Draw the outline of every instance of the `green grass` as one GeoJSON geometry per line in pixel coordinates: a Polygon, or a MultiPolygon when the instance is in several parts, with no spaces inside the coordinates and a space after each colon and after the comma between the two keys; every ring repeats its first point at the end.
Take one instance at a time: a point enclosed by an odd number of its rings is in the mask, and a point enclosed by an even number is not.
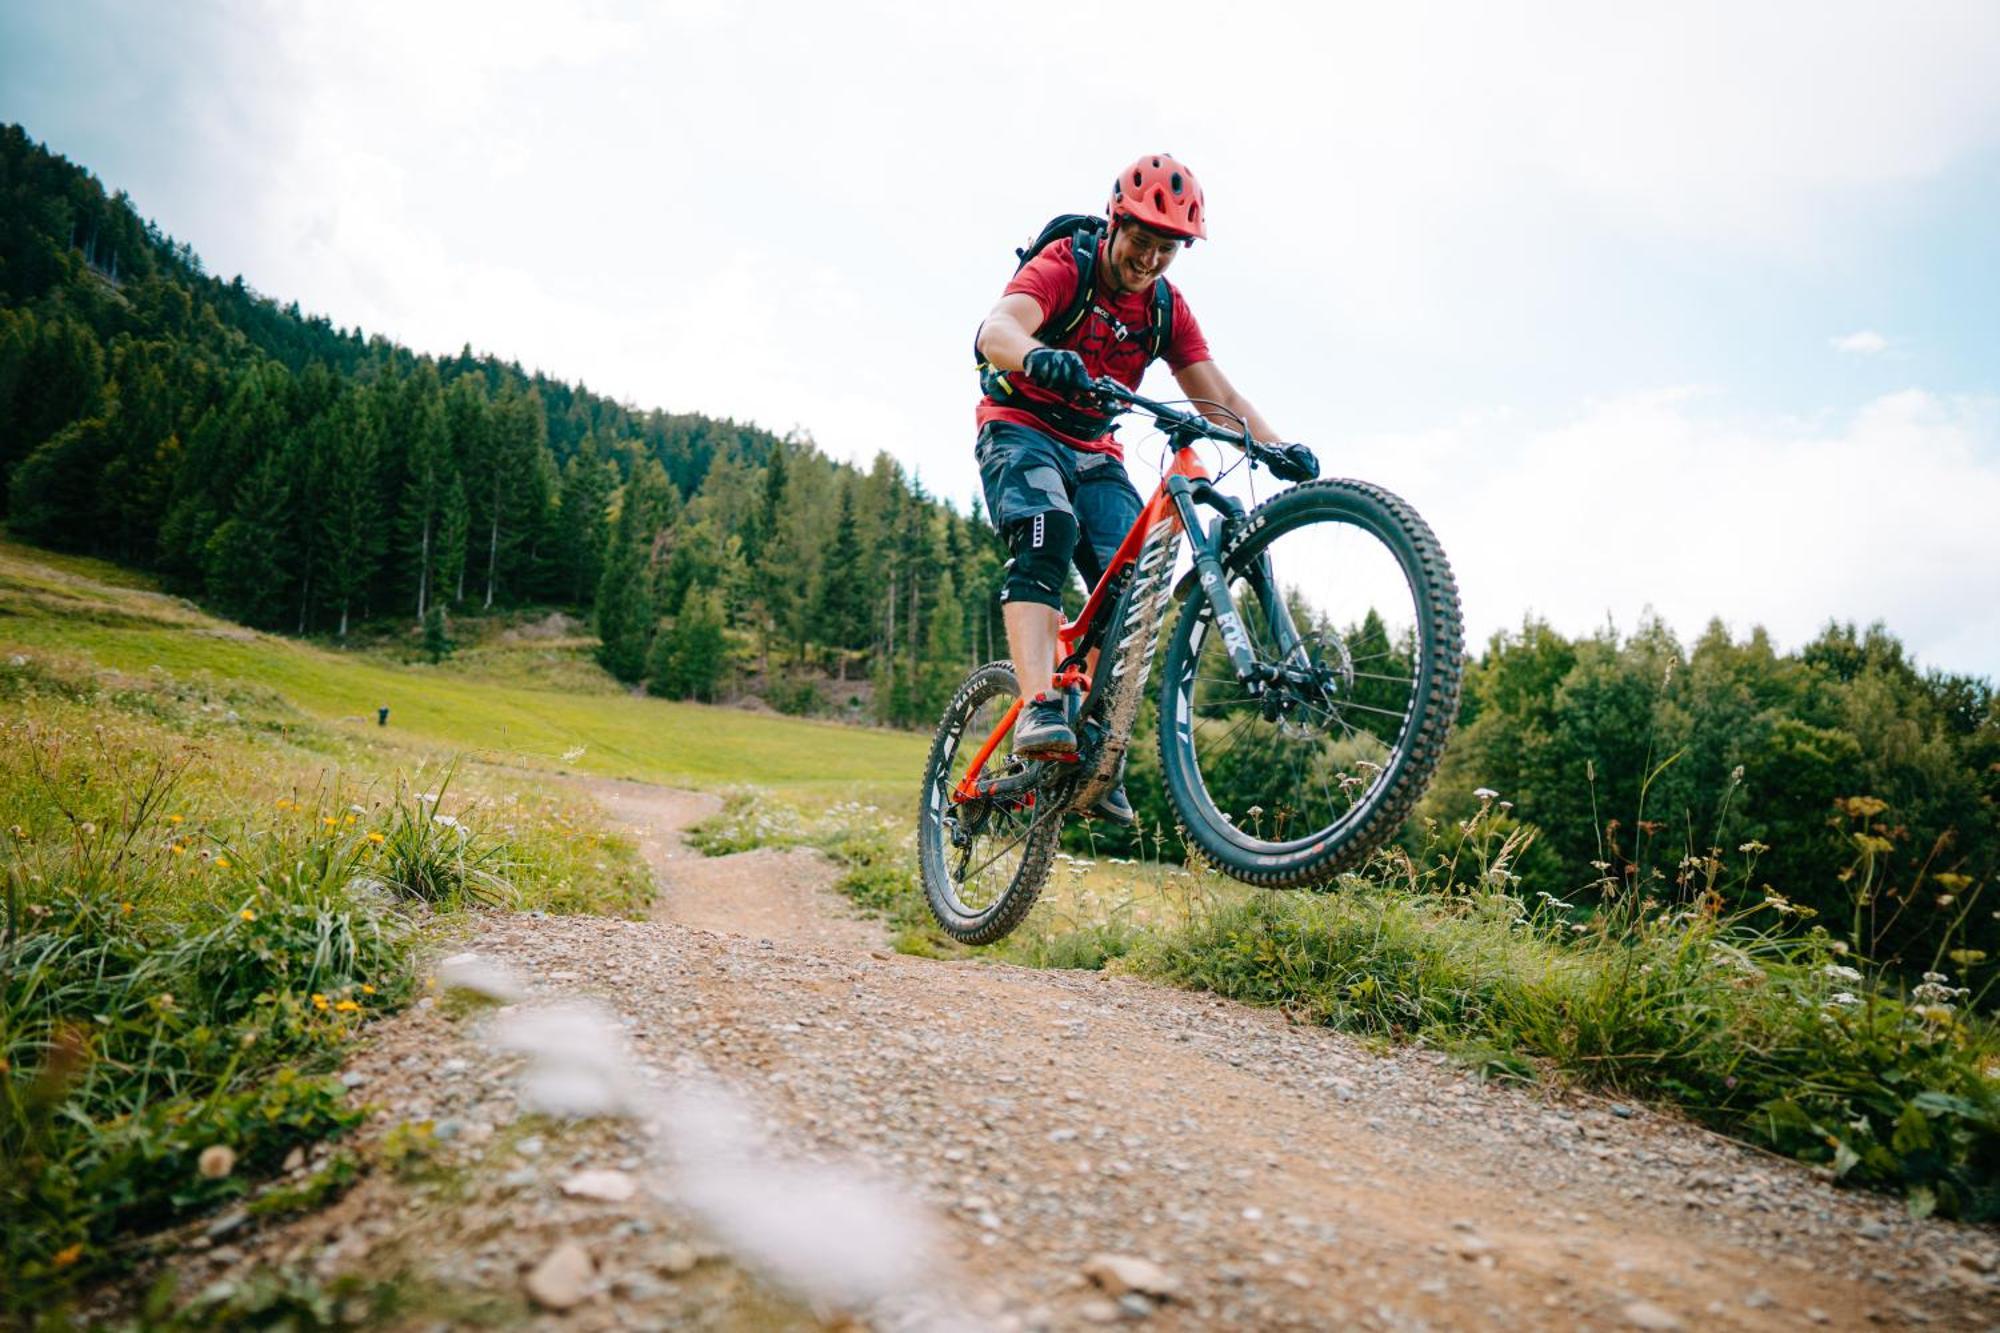
{"type": "Polygon", "coordinates": [[[108,581],[111,567],[0,541],[0,654],[49,652],[83,655],[98,665],[142,678],[156,667],[178,678],[207,678],[275,693],[308,719],[374,738],[376,708],[391,708],[389,733],[523,765],[715,789],[754,779],[808,805],[846,798],[897,802],[916,786],[928,740],[917,735],[666,701],[620,693],[578,692],[580,673],[555,650],[507,644],[458,666],[401,665],[379,651],[351,652],[253,632],[207,616],[179,600],[108,581]],[[561,689],[516,683],[522,675],[533,681],[544,656],[561,689]]]}

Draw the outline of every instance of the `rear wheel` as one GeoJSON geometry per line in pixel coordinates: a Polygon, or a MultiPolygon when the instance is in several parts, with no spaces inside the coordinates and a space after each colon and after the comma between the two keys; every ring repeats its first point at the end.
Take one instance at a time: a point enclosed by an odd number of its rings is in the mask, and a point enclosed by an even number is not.
{"type": "Polygon", "coordinates": [[[1408,505],[1384,490],[1355,481],[1324,481],[1287,490],[1248,515],[1221,555],[1228,583],[1262,679],[1252,688],[1239,679],[1204,590],[1195,582],[1172,631],[1164,667],[1160,736],[1165,783],[1189,839],[1214,866],[1240,880],[1273,888],[1323,884],[1393,836],[1423,792],[1439,759],[1459,701],[1463,640],[1457,591],[1447,561],[1427,525],[1408,505]],[[1298,646],[1286,654],[1273,621],[1286,616],[1296,629],[1298,646]]]}
{"type": "Polygon", "coordinates": [[[1010,933],[1029,912],[1047,877],[1057,843],[1067,790],[1073,779],[1061,774],[1048,781],[1058,766],[1025,762],[1011,756],[1004,738],[980,771],[981,783],[998,782],[1002,791],[961,801],[953,798],[979,751],[1019,696],[1012,665],[1001,661],[977,669],[959,689],[939,723],[926,767],[919,816],[919,860],[927,901],[942,930],[968,945],[992,943],[1010,933]]]}

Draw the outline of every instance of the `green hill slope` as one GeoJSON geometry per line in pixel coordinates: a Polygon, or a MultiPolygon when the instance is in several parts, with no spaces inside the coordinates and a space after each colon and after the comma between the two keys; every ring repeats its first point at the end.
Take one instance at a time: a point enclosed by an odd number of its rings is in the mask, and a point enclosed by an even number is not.
{"type": "Polygon", "coordinates": [[[391,708],[389,733],[468,749],[491,761],[713,788],[753,781],[809,802],[858,794],[889,803],[915,791],[926,742],[922,737],[615,693],[580,694],[417,666],[402,666],[255,631],[216,618],[113,565],[0,541],[0,655],[49,651],[83,655],[103,667],[140,675],[156,667],[177,675],[207,674],[274,691],[311,718],[374,733],[376,708],[391,708]]]}

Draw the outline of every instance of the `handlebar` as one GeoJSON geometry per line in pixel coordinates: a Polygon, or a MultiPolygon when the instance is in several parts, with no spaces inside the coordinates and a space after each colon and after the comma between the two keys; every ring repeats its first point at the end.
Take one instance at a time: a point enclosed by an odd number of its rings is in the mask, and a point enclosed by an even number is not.
{"type": "Polygon", "coordinates": [[[1167,433],[1175,448],[1184,447],[1198,437],[1233,446],[1246,452],[1253,461],[1283,473],[1289,461],[1281,446],[1272,446],[1256,440],[1246,430],[1238,431],[1219,426],[1197,412],[1185,411],[1147,398],[1134,392],[1115,379],[1105,375],[1093,381],[1086,394],[1122,404],[1131,409],[1150,415],[1167,433]]]}

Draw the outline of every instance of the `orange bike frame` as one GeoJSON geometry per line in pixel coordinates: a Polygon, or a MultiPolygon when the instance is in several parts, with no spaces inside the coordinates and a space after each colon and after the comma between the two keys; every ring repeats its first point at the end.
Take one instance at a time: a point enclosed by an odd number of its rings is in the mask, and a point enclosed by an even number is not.
{"type": "MultiPolygon", "coordinates": [[[[1192,444],[1176,451],[1173,462],[1105,569],[1075,620],[1059,628],[1059,663],[1073,656],[1099,616],[1108,612],[1107,600],[1119,574],[1137,561],[1148,535],[1162,522],[1170,524],[1171,537],[1178,538],[1183,528],[1180,513],[1167,488],[1167,477],[1182,476],[1191,482],[1209,480],[1209,475],[1192,444]]],[[[978,780],[984,768],[1014,726],[1023,704],[1017,697],[980,747],[972,763],[951,794],[953,804],[961,804],[980,796],[978,780]]],[[[1064,687],[1080,686],[1087,692],[1091,682],[1080,670],[1072,669],[1055,678],[1055,683],[1064,687]]]]}

